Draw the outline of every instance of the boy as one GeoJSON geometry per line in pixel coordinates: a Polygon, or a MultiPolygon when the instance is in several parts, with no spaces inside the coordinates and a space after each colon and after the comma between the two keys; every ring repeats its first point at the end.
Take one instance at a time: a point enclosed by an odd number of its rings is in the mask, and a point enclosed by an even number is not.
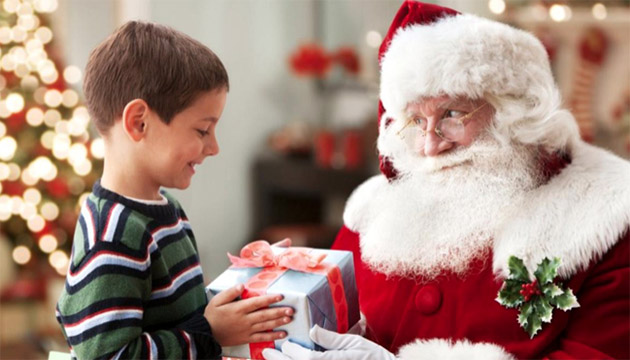
{"type": "Polygon", "coordinates": [[[228,76],[219,58],[204,45],[181,33],[161,25],[129,21],[91,52],[86,70],[84,90],[90,115],[105,142],[105,159],[102,177],[82,207],[74,238],[71,263],[65,286],[57,306],[57,317],[75,358],[87,359],[106,358],[220,358],[221,346],[276,340],[287,335],[283,332],[265,332],[290,321],[292,310],[288,308],[266,308],[281,299],[280,295],[272,295],[236,301],[244,288],[240,285],[219,294],[208,304],[195,240],[189,223],[178,202],[160,187],[188,188],[196,167],[207,157],[219,153],[215,129],[224,107],[229,86],[228,76]]]}

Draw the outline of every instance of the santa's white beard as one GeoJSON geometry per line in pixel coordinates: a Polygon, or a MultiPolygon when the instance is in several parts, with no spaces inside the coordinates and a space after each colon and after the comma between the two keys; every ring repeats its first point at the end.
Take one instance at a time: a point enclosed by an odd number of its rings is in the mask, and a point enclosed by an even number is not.
{"type": "Polygon", "coordinates": [[[361,234],[361,247],[363,259],[373,268],[388,275],[419,277],[427,281],[442,273],[451,273],[461,276],[465,275],[472,261],[485,255],[491,250],[493,234],[503,220],[502,216],[509,207],[517,205],[526,192],[540,183],[533,152],[523,146],[502,146],[489,136],[484,136],[472,145],[434,158],[411,156],[396,159],[393,164],[399,171],[400,177],[377,194],[361,234]]]}

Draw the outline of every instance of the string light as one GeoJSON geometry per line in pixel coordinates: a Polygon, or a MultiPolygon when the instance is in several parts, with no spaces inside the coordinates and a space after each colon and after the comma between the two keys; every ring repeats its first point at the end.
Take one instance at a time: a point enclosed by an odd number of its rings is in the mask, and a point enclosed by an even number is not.
{"type": "Polygon", "coordinates": [[[0,138],[4,137],[6,133],[6,125],[2,122],[0,122],[0,138]]]}
{"type": "Polygon", "coordinates": [[[30,188],[25,191],[23,195],[24,199],[26,202],[31,204],[36,205],[40,202],[42,197],[40,191],[34,188],[30,188]]]}
{"type": "Polygon", "coordinates": [[[21,197],[17,196],[12,196],[11,199],[11,213],[15,215],[17,215],[21,213],[24,203],[21,197]]]}
{"type": "Polygon", "coordinates": [[[37,215],[37,210],[35,206],[35,205],[28,203],[24,203],[20,212],[20,217],[21,215],[22,219],[27,220],[27,221],[37,215]]]}
{"type": "Polygon", "coordinates": [[[367,45],[373,48],[378,48],[382,42],[382,38],[381,34],[377,31],[373,30],[369,31],[368,31],[365,38],[367,45]]]}
{"type": "Polygon", "coordinates": [[[50,234],[46,234],[41,237],[39,241],[39,246],[41,250],[45,253],[50,253],[57,249],[58,243],[57,238],[50,234]]]}
{"type": "Polygon", "coordinates": [[[9,136],[4,136],[0,141],[0,159],[6,161],[11,160],[14,156],[15,152],[17,148],[17,143],[14,138],[9,136]]]}
{"type": "Polygon", "coordinates": [[[31,75],[27,75],[22,78],[21,83],[20,82],[21,87],[28,91],[32,91],[36,89],[39,85],[39,81],[36,76],[31,75]]]}
{"type": "Polygon", "coordinates": [[[59,215],[59,209],[57,205],[55,203],[51,202],[45,202],[41,207],[40,211],[43,218],[49,221],[54,221],[59,215]]]}
{"type": "Polygon", "coordinates": [[[58,107],[61,103],[63,99],[61,92],[60,91],[55,89],[51,89],[46,92],[44,96],[44,103],[50,107],[58,107]]]}
{"type": "Polygon", "coordinates": [[[55,268],[59,274],[64,275],[66,272],[69,265],[69,259],[66,253],[60,250],[57,250],[50,254],[49,258],[49,262],[53,268],[55,268]]]}
{"type": "Polygon", "coordinates": [[[40,108],[34,107],[28,110],[26,114],[26,120],[28,124],[34,127],[38,126],[42,124],[44,120],[44,113],[40,108]]]}
{"type": "Polygon", "coordinates": [[[501,14],[505,11],[506,5],[504,0],[489,0],[488,5],[489,8],[492,13],[497,14],[501,14]]]}
{"type": "Polygon", "coordinates": [[[10,28],[6,26],[2,26],[1,28],[0,26],[0,43],[5,44],[7,44],[11,42],[11,30],[10,28]]]}
{"type": "Polygon", "coordinates": [[[92,169],[92,164],[89,160],[85,159],[73,165],[73,169],[76,174],[82,176],[89,174],[92,169]]]}
{"type": "Polygon", "coordinates": [[[606,19],[607,15],[607,9],[605,5],[601,3],[595,3],[592,8],[592,13],[594,18],[598,20],[602,20],[606,19]]]}
{"type": "Polygon", "coordinates": [[[62,94],[62,103],[65,107],[70,108],[76,106],[79,100],[79,96],[78,95],[75,91],[71,89],[66,89],[62,94]]]}
{"type": "Polygon", "coordinates": [[[35,38],[42,42],[43,44],[47,44],[48,43],[52,40],[53,36],[53,34],[51,30],[47,27],[39,27],[35,32],[34,34],[35,38]]]}
{"type": "Polygon", "coordinates": [[[76,66],[73,65],[66,67],[63,74],[64,78],[68,83],[73,84],[77,84],[81,79],[81,75],[82,77],[81,70],[76,66]]]}
{"type": "Polygon", "coordinates": [[[15,13],[17,10],[20,3],[18,0],[5,0],[3,3],[3,7],[6,12],[11,13],[15,13]]]}
{"type": "Polygon", "coordinates": [[[52,152],[54,157],[60,160],[66,159],[68,156],[71,144],[71,141],[68,135],[62,134],[57,133],[54,138],[53,143],[52,152]]]}
{"type": "Polygon", "coordinates": [[[34,3],[35,9],[37,12],[46,13],[54,12],[57,8],[58,4],[57,0],[35,0],[34,3]]]}
{"type": "Polygon", "coordinates": [[[12,256],[14,261],[19,264],[23,265],[29,262],[31,258],[31,251],[25,246],[21,245],[16,247],[13,251],[12,256]]]}
{"type": "Polygon", "coordinates": [[[10,171],[9,166],[5,163],[0,162],[0,181],[4,181],[9,177],[10,171]]]}
{"type": "Polygon", "coordinates": [[[75,143],[70,147],[69,151],[68,160],[70,164],[74,165],[82,162],[86,160],[87,154],[87,149],[84,144],[79,143],[75,143]]]}
{"type": "Polygon", "coordinates": [[[9,219],[12,215],[12,202],[11,198],[7,195],[0,195],[0,220],[5,221],[9,219]]]}
{"type": "Polygon", "coordinates": [[[90,150],[93,157],[97,159],[103,159],[105,150],[104,142],[102,138],[97,138],[92,141],[92,142],[90,146],[90,150]]]}
{"type": "Polygon", "coordinates": [[[42,230],[45,226],[45,222],[44,218],[40,215],[35,215],[27,220],[27,226],[29,230],[35,233],[36,233],[42,230]]]}
{"type": "Polygon", "coordinates": [[[557,4],[553,4],[549,9],[549,14],[552,20],[558,22],[568,21],[571,18],[572,14],[571,8],[569,6],[557,4]]]}
{"type": "Polygon", "coordinates": [[[9,168],[9,175],[7,179],[7,180],[12,181],[19,179],[21,172],[21,168],[15,163],[10,163],[8,164],[9,168]]]}
{"type": "Polygon", "coordinates": [[[21,176],[21,180],[25,185],[30,186],[34,186],[39,180],[38,178],[33,176],[31,173],[28,168],[26,170],[22,172],[21,176]]]}
{"type": "Polygon", "coordinates": [[[19,43],[24,42],[27,36],[27,33],[25,29],[21,27],[16,25],[11,30],[11,35],[12,39],[14,42],[19,43]]]}
{"type": "Polygon", "coordinates": [[[44,114],[44,123],[49,127],[54,128],[57,122],[61,120],[62,118],[61,113],[58,111],[54,109],[48,109],[44,114]]]}
{"type": "Polygon", "coordinates": [[[10,112],[15,113],[20,112],[24,107],[24,98],[19,94],[15,93],[11,93],[6,99],[6,104],[7,108],[10,112]]]}

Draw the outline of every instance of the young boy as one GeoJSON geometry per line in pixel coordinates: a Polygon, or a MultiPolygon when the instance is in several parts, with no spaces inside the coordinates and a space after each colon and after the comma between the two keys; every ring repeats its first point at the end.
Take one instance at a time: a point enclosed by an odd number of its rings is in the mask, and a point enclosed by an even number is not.
{"type": "Polygon", "coordinates": [[[229,85],[227,73],[219,58],[204,45],[181,33],[161,25],[129,21],[91,52],[85,75],[84,90],[91,117],[105,141],[105,159],[102,177],[82,207],[73,242],[72,258],[64,289],[57,306],[57,317],[75,358],[85,359],[110,358],[172,358],[177,359],[220,358],[221,346],[276,340],[287,335],[283,332],[266,332],[290,321],[293,310],[283,307],[267,308],[282,298],[272,295],[236,301],[243,289],[240,285],[219,294],[208,304],[194,236],[185,214],[178,202],[160,187],[188,188],[196,167],[207,157],[219,153],[215,129],[223,110],[229,85]]]}

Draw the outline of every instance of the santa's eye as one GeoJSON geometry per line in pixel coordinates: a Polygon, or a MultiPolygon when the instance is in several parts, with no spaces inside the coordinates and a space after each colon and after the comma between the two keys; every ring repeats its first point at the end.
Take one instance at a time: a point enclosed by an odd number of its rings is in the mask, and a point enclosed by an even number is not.
{"type": "Polygon", "coordinates": [[[427,122],[428,123],[426,118],[419,117],[415,117],[417,118],[414,118],[414,123],[420,127],[421,129],[426,130],[427,126],[427,122]]]}
{"type": "Polygon", "coordinates": [[[461,111],[456,110],[452,110],[448,109],[444,114],[444,118],[458,118],[462,117],[466,115],[466,113],[461,111]]]}

